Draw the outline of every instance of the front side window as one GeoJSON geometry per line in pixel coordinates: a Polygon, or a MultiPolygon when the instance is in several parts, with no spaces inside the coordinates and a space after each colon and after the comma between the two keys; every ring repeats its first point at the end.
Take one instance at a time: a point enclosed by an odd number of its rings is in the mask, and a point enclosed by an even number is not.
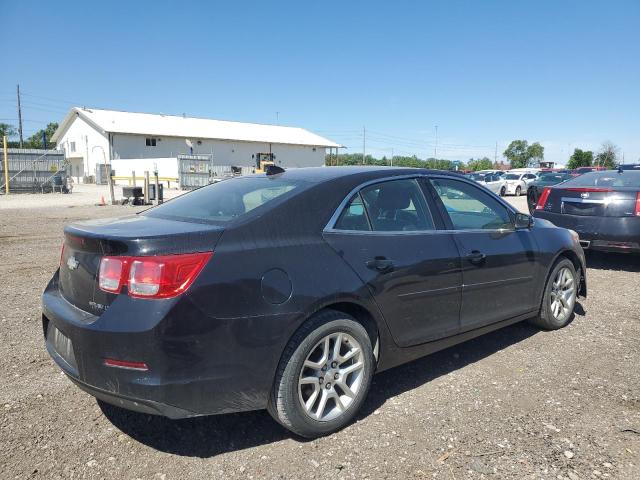
{"type": "Polygon", "coordinates": [[[362,189],[360,193],[353,197],[343,211],[335,225],[335,229],[346,230],[369,230],[387,232],[422,231],[435,229],[434,224],[421,188],[416,179],[404,179],[381,182],[362,189]]]}
{"type": "Polygon", "coordinates": [[[508,180],[519,180],[521,177],[521,175],[517,174],[506,174],[505,179],[508,180]]]}
{"type": "Polygon", "coordinates": [[[508,211],[500,202],[474,185],[451,179],[430,179],[431,182],[444,206],[455,230],[489,230],[513,228],[513,224],[508,211]]]}

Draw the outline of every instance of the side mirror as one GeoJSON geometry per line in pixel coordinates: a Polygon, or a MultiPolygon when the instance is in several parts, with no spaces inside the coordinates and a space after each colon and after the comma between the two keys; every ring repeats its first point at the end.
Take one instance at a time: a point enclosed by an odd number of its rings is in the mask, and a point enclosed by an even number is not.
{"type": "Polygon", "coordinates": [[[533,224],[533,217],[529,215],[522,213],[518,213],[516,214],[515,223],[515,228],[518,229],[529,229],[533,224]]]}

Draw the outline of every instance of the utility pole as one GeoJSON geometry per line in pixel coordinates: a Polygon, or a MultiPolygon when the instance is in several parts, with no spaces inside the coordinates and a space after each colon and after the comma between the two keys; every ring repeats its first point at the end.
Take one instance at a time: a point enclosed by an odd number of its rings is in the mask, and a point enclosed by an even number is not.
{"type": "Polygon", "coordinates": [[[20,148],[23,148],[23,126],[22,122],[21,103],[20,94],[19,83],[17,86],[17,102],[18,116],[18,120],[19,138],[20,148]]]}
{"type": "Polygon", "coordinates": [[[393,166],[394,150],[393,146],[391,149],[391,157],[390,166],[393,166]]]}
{"type": "Polygon", "coordinates": [[[366,129],[363,125],[363,165],[366,164],[366,129]]]}
{"type": "Polygon", "coordinates": [[[435,139],[434,154],[434,158],[437,158],[437,154],[438,138],[438,125],[435,125],[435,139]]]}
{"type": "Polygon", "coordinates": [[[494,163],[494,168],[497,164],[497,151],[498,145],[496,140],[495,146],[494,163]]]}
{"type": "Polygon", "coordinates": [[[4,135],[3,138],[4,169],[5,179],[5,194],[10,194],[9,179],[8,155],[7,148],[7,137],[8,136],[4,135]]]}

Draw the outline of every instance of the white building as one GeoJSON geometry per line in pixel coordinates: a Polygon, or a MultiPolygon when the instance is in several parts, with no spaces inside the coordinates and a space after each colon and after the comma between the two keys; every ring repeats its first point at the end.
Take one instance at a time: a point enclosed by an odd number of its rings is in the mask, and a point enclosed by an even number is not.
{"type": "Polygon", "coordinates": [[[287,168],[324,165],[326,150],[340,148],[339,144],[301,128],[225,121],[158,114],[151,114],[82,108],[74,107],[66,116],[52,138],[65,153],[71,165],[70,173],[76,182],[82,182],[85,177],[96,177],[101,164],[111,163],[116,176],[130,176],[134,170],[139,177],[145,171],[153,171],[157,166],[159,177],[178,178],[178,155],[210,155],[214,166],[241,167],[246,171],[256,167],[258,155],[262,158],[270,154],[277,165],[287,168]]]}

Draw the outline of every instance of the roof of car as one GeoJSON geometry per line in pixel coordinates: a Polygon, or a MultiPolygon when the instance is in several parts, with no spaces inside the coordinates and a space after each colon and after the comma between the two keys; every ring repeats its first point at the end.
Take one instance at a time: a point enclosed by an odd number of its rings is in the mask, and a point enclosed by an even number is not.
{"type": "Polygon", "coordinates": [[[286,178],[302,180],[313,182],[323,182],[338,178],[358,175],[368,179],[382,178],[388,176],[422,174],[439,174],[454,175],[453,173],[442,170],[433,170],[417,168],[401,167],[369,166],[364,165],[360,166],[343,166],[294,168],[288,169],[283,173],[279,174],[286,178]]]}

